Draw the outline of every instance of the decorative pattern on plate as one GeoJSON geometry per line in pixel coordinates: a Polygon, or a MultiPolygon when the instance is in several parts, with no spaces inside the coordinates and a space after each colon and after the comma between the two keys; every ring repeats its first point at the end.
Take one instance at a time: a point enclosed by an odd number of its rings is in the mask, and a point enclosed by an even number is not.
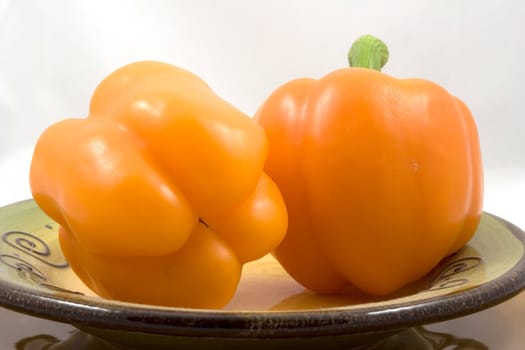
{"type": "Polygon", "coordinates": [[[47,223],[37,218],[31,232],[24,230],[16,229],[0,232],[1,241],[3,242],[0,248],[0,263],[10,268],[17,273],[18,277],[44,288],[56,291],[77,294],[83,294],[78,292],[69,290],[59,286],[53,275],[58,271],[67,271],[69,266],[60,249],[57,239],[57,224],[53,223],[47,223]]]}
{"type": "MultiPolygon", "coordinates": [[[[6,244],[23,253],[27,254],[44,263],[57,268],[65,268],[69,266],[64,259],[64,262],[57,264],[52,261],[45,259],[52,256],[51,248],[42,239],[35,235],[27,232],[19,231],[9,231],[2,234],[2,239],[6,244]]],[[[53,231],[53,226],[48,224],[44,227],[53,231]]],[[[61,255],[61,252],[52,252],[61,255]]]]}
{"type": "MultiPolygon", "coordinates": [[[[10,254],[0,254],[0,262],[18,271],[21,277],[32,281],[40,285],[49,286],[47,283],[49,279],[42,271],[33,264],[22,258],[20,254],[36,259],[39,262],[54,268],[65,268],[70,267],[65,260],[60,251],[51,253],[53,252],[47,243],[36,235],[27,232],[19,231],[8,231],[1,235],[3,241],[14,252],[10,254]],[[60,257],[63,262],[57,264],[51,260],[46,260],[55,255],[60,257]]],[[[53,230],[53,226],[48,224],[43,227],[53,230]]]]}
{"type": "Polygon", "coordinates": [[[457,287],[468,284],[470,280],[464,272],[474,269],[483,263],[483,258],[476,256],[465,257],[453,260],[441,269],[436,276],[430,281],[428,290],[436,290],[457,287]]]}

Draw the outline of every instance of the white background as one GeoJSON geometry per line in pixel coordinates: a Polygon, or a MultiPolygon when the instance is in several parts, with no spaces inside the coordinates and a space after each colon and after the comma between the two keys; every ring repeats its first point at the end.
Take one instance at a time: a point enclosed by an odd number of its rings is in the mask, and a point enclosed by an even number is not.
{"type": "Polygon", "coordinates": [[[319,77],[346,64],[346,53],[353,40],[364,33],[375,34],[386,42],[390,50],[390,59],[383,72],[399,77],[419,77],[435,81],[463,100],[472,110],[479,128],[485,171],[485,209],[525,227],[525,139],[524,91],[525,71],[525,2],[484,0],[453,1],[408,0],[398,1],[379,0],[227,1],[23,1],[0,0],[0,206],[30,196],[27,177],[32,149],[37,138],[46,126],[61,119],[86,115],[91,94],[97,83],[115,68],[135,60],[154,59],[169,62],[192,71],[208,82],[217,93],[249,115],[253,115],[260,103],[280,84],[297,77],[319,77]]]}

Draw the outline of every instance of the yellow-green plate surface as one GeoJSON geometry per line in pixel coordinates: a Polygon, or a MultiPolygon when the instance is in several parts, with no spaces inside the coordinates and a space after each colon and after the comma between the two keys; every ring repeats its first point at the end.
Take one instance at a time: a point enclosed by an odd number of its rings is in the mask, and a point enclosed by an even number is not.
{"type": "Polygon", "coordinates": [[[444,260],[428,276],[394,295],[382,299],[369,297],[351,289],[341,296],[322,296],[306,291],[288,276],[270,255],[246,265],[237,294],[224,310],[205,310],[159,307],[106,300],[96,296],[78,280],[63,257],[57,238],[57,224],[47,217],[31,199],[0,208],[0,305],[25,313],[72,324],[83,330],[116,343],[152,349],[180,347],[186,349],[233,348],[340,348],[372,342],[408,327],[454,318],[481,310],[506,300],[525,288],[524,232],[500,218],[484,213],[480,226],[473,239],[459,252],[444,260]]]}

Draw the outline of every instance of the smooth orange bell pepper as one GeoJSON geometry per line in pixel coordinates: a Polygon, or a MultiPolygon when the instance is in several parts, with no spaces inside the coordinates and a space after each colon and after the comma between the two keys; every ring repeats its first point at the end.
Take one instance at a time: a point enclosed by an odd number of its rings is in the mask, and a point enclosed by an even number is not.
{"type": "Polygon", "coordinates": [[[286,237],[274,254],[289,273],[304,286],[317,292],[334,293],[351,284],[370,294],[383,295],[393,292],[427,274],[441,260],[467,243],[477,229],[482,209],[482,168],[478,135],[472,115],[464,104],[435,83],[419,79],[397,79],[379,71],[386,62],[389,51],[381,41],[370,36],[365,36],[356,41],[348,55],[352,67],[336,70],[319,79],[301,79],[290,81],[276,90],[258,110],[256,118],[266,130],[269,140],[269,154],[265,169],[281,189],[288,209],[289,225],[286,237]]]}
{"type": "Polygon", "coordinates": [[[96,88],[92,98],[89,116],[83,119],[68,119],[50,126],[41,136],[35,148],[31,166],[30,181],[34,199],[47,214],[60,224],[59,238],[65,256],[82,281],[100,296],[131,302],[202,308],[216,308],[224,306],[236,291],[243,263],[256,259],[272,251],[284,237],[287,224],[287,212],[279,190],[275,184],[263,171],[268,145],[264,130],[256,122],[221,99],[198,76],[174,66],[157,62],[139,62],[122,67],[111,74],[96,88]]]}

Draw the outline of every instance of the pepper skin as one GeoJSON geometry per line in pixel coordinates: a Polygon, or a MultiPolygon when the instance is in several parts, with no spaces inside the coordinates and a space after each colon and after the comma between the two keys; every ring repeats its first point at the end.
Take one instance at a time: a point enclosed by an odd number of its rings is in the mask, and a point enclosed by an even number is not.
{"type": "Polygon", "coordinates": [[[265,169],[281,189],[288,210],[289,222],[287,235],[275,252],[275,256],[292,277],[309,289],[323,293],[336,293],[350,283],[368,294],[384,295],[394,292],[425,275],[445,257],[465,245],[475,232],[480,219],[482,207],[482,166],[476,125],[465,104],[434,83],[419,79],[397,79],[375,70],[359,66],[337,70],[319,79],[300,79],[291,81],[278,88],[260,107],[255,118],[266,130],[269,141],[269,153],[265,169]]]}
{"type": "Polygon", "coordinates": [[[41,136],[35,148],[31,166],[30,182],[34,200],[49,216],[60,224],[59,237],[63,252],[73,269],[85,284],[102,297],[131,302],[195,308],[221,308],[228,302],[236,290],[243,264],[271,252],[283,239],[287,225],[287,212],[279,189],[263,171],[268,146],[264,130],[254,121],[218,97],[201,79],[189,72],[168,64],[147,61],[130,64],[115,71],[99,84],[91,100],[89,117],[82,119],[67,119],[50,126],[41,136]]]}

